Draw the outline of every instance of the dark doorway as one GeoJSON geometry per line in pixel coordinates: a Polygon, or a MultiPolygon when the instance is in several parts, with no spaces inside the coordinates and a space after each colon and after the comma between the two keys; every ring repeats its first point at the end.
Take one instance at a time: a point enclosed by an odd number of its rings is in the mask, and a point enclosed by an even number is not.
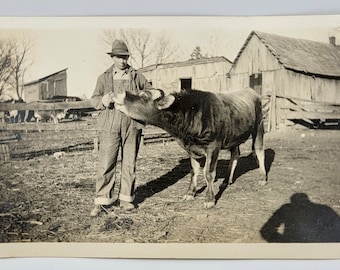
{"type": "Polygon", "coordinates": [[[180,84],[181,82],[180,89],[181,90],[191,90],[192,88],[192,79],[190,78],[186,78],[184,79],[180,79],[180,84]]]}
{"type": "Polygon", "coordinates": [[[42,82],[40,85],[40,93],[39,97],[40,96],[39,98],[42,100],[44,100],[50,97],[48,91],[48,86],[47,82],[42,82]]]}
{"type": "Polygon", "coordinates": [[[249,76],[249,84],[250,88],[254,89],[259,95],[262,95],[262,73],[256,73],[249,76]]]}

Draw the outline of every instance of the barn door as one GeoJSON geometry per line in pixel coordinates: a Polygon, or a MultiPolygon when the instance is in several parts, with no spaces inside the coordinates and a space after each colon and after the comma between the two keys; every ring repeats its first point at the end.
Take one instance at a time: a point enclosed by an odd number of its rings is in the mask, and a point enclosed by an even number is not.
{"type": "Polygon", "coordinates": [[[48,98],[49,96],[48,91],[48,87],[47,82],[41,82],[40,86],[40,90],[39,99],[44,100],[48,98]]]}
{"type": "Polygon", "coordinates": [[[260,95],[262,95],[262,73],[256,73],[249,76],[249,87],[253,89],[260,95]]]}

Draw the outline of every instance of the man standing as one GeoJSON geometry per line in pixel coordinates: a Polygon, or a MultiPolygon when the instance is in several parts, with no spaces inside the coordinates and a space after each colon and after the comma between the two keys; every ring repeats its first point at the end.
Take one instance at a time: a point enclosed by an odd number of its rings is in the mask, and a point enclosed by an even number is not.
{"type": "Polygon", "coordinates": [[[127,45],[121,40],[115,40],[112,45],[112,51],[108,53],[111,57],[113,61],[113,65],[98,78],[96,87],[93,93],[91,100],[93,107],[101,111],[98,116],[99,134],[99,154],[98,175],[96,180],[95,207],[91,212],[90,216],[98,216],[105,206],[111,205],[114,201],[113,194],[115,183],[115,173],[119,148],[121,148],[122,167],[121,172],[121,182],[119,194],[120,207],[125,210],[131,210],[136,207],[133,203],[136,177],[135,173],[136,169],[136,162],[141,136],[142,128],[144,125],[128,117],[115,108],[114,104],[111,98],[111,94],[127,91],[134,93],[151,86],[142,74],[137,71],[127,64],[128,59],[130,55],[127,45]]]}

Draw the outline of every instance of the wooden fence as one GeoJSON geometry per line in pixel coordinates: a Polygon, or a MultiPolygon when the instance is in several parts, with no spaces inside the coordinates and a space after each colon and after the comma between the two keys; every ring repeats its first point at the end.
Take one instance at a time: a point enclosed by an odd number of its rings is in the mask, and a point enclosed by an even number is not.
{"type": "Polygon", "coordinates": [[[0,111],[22,110],[52,110],[77,109],[84,109],[88,108],[90,109],[94,107],[92,105],[89,99],[84,101],[60,102],[51,102],[41,101],[26,103],[0,103],[0,111]]]}
{"type": "MultiPolygon", "coordinates": [[[[9,161],[11,159],[26,159],[44,155],[50,155],[59,152],[68,152],[90,150],[97,151],[99,146],[98,134],[96,118],[88,116],[82,119],[74,121],[70,120],[64,120],[58,124],[50,123],[36,123],[32,122],[28,123],[0,123],[0,163],[9,161]]],[[[142,140],[142,145],[159,142],[165,143],[173,139],[168,133],[163,130],[153,126],[147,126],[143,129],[142,140]]]]}
{"type": "Polygon", "coordinates": [[[268,132],[279,128],[279,124],[285,124],[289,121],[303,120],[304,121],[312,126],[317,127],[329,121],[332,121],[339,125],[340,123],[340,104],[328,102],[323,102],[310,100],[289,96],[267,95],[262,97],[263,109],[266,126],[268,132]]]}
{"type": "MultiPolygon", "coordinates": [[[[70,124],[71,121],[58,124],[46,123],[22,123],[8,124],[4,123],[0,124],[0,160],[6,161],[14,157],[28,157],[33,155],[50,154],[57,151],[69,151],[85,149],[94,149],[98,148],[98,133],[93,123],[94,118],[87,117],[87,121],[77,121],[76,124],[70,124]],[[38,144],[38,148],[31,147],[38,144]]],[[[266,132],[278,129],[280,124],[284,124],[289,120],[293,120],[301,119],[313,125],[324,122],[328,120],[335,120],[338,125],[340,125],[340,104],[313,101],[294,97],[287,97],[271,95],[267,95],[262,97],[264,123],[266,132]]],[[[74,109],[81,109],[92,108],[90,101],[79,101],[75,102],[53,102],[47,103],[43,102],[21,103],[0,103],[0,111],[15,110],[51,110],[74,109]]],[[[143,130],[142,143],[144,144],[156,142],[160,142],[164,143],[174,138],[162,129],[153,126],[149,126],[143,130]]]]}

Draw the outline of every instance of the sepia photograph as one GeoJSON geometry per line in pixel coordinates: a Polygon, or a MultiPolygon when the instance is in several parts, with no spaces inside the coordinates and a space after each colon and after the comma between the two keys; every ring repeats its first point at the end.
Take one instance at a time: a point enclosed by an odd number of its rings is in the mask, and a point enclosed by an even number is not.
{"type": "Polygon", "coordinates": [[[231,17],[226,16],[158,16],[64,17],[0,17],[0,257],[31,256],[165,258],[339,258],[340,228],[340,94],[340,15],[306,15],[300,16],[231,17]]]}

